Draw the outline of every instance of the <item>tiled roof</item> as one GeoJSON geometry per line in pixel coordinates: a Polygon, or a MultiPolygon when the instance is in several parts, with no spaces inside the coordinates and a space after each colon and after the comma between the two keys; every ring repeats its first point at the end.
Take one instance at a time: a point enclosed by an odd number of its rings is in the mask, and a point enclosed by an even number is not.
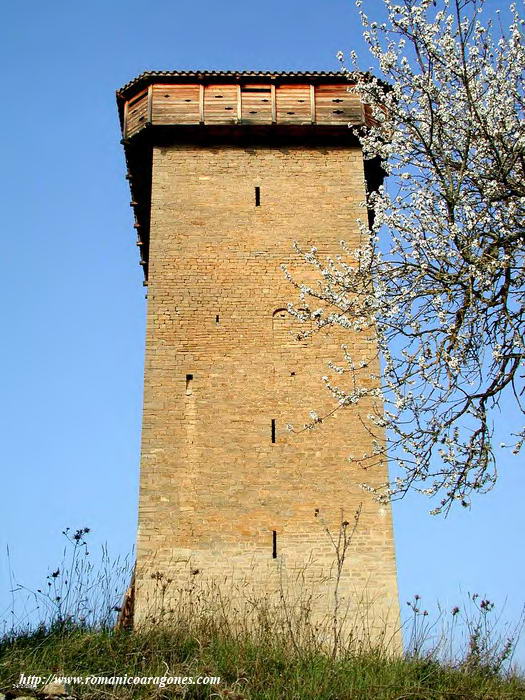
{"type": "Polygon", "coordinates": [[[348,79],[342,71],[260,71],[148,71],[144,72],[123,86],[116,94],[120,97],[125,97],[127,92],[157,81],[172,82],[191,80],[217,80],[221,82],[235,81],[240,79],[269,80],[286,80],[292,82],[306,81],[311,82],[346,82],[348,79]]]}

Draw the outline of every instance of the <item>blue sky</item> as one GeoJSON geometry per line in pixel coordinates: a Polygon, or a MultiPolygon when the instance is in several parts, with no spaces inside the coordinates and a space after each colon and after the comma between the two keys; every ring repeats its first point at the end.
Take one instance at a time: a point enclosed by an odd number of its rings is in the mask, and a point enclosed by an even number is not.
{"type": "MultiPolygon", "coordinates": [[[[142,384],[145,303],[134,233],[114,96],[115,90],[143,70],[220,69],[337,70],[336,51],[356,48],[366,69],[371,64],[360,36],[359,20],[352,3],[346,0],[241,2],[138,0],[5,2],[1,10],[0,51],[2,60],[3,106],[0,112],[3,164],[0,174],[2,206],[3,341],[0,347],[2,374],[2,496],[0,542],[0,618],[10,603],[6,544],[17,579],[35,589],[61,557],[63,528],[90,526],[93,544],[107,542],[112,552],[129,552],[135,538],[142,384]]],[[[525,517],[523,460],[500,451],[498,487],[489,495],[478,498],[470,511],[456,512],[446,519],[428,516],[429,503],[420,498],[409,498],[394,506],[401,606],[417,592],[431,610],[438,599],[446,609],[463,602],[468,591],[491,598],[506,618],[515,618],[525,601],[522,544],[525,517]]],[[[369,2],[370,13],[381,13],[381,2],[369,2]]],[[[498,421],[505,423],[513,418],[503,410],[498,421]]],[[[518,658],[525,664],[525,647],[521,645],[518,658]]],[[[491,10],[505,4],[491,1],[491,10]]]]}

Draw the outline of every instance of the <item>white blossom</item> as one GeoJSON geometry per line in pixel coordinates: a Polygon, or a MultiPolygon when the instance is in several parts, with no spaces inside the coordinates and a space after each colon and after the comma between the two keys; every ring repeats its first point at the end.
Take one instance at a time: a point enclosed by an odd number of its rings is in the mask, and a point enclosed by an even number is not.
{"type": "MultiPolygon", "coordinates": [[[[343,53],[337,54],[351,83],[372,116],[367,126],[356,129],[365,158],[380,158],[388,177],[385,185],[368,194],[367,206],[374,211],[373,227],[358,221],[363,244],[357,249],[341,242],[342,255],[326,260],[314,249],[299,252],[306,263],[317,271],[319,284],[304,284],[285,273],[298,290],[300,302],[293,307],[297,316],[313,325],[312,333],[329,326],[341,326],[349,336],[348,346],[343,348],[344,371],[338,357],[329,366],[342,384],[323,378],[336,403],[346,411],[365,400],[372,432],[378,430],[371,454],[352,456],[353,464],[384,464],[387,453],[402,474],[383,488],[364,487],[381,499],[403,496],[410,487],[437,501],[432,513],[447,511],[456,502],[468,508],[471,493],[490,490],[496,478],[492,439],[492,413],[503,393],[524,414],[524,390],[525,336],[525,125],[523,80],[525,69],[523,22],[516,5],[510,6],[511,25],[501,34],[482,19],[480,3],[457,0],[406,0],[400,5],[384,0],[389,19],[385,26],[371,20],[360,10],[365,39],[383,74],[381,79],[361,72],[352,53],[353,68],[345,67],[343,53]],[[368,340],[369,357],[349,353],[356,338],[368,340]],[[381,386],[370,380],[370,368],[381,365],[381,386]],[[311,299],[317,310],[301,317],[301,311],[311,299]]],[[[512,436],[512,449],[517,454],[525,441],[525,428],[512,436]]],[[[323,420],[313,411],[309,428],[323,420]]]]}

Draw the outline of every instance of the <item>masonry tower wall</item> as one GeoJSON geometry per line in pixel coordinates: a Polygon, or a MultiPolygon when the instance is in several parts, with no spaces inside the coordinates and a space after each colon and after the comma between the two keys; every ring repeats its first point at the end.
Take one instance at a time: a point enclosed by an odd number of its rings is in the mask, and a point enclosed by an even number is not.
{"type": "MultiPolygon", "coordinates": [[[[283,263],[304,280],[306,270],[291,245],[296,240],[303,249],[315,245],[322,254],[337,255],[340,239],[358,247],[358,218],[364,218],[365,176],[361,150],[349,137],[340,139],[303,132],[256,133],[237,128],[230,131],[165,132],[138,145],[126,143],[137,207],[148,208],[147,267],[148,303],[136,591],[136,621],[158,616],[157,573],[170,579],[173,602],[181,590],[217,585],[240,607],[243,596],[277,603],[284,590],[296,600],[299,592],[313,591],[313,615],[330,617],[336,568],[334,548],[326,529],[336,536],[342,523],[361,511],[339,584],[342,603],[352,609],[366,601],[368,619],[395,627],[398,620],[396,573],[390,509],[372,500],[358,487],[364,474],[345,460],[348,453],[370,451],[371,441],[366,418],[371,405],[338,411],[315,431],[287,432],[286,424],[302,427],[313,407],[322,415],[334,406],[320,379],[327,371],[327,361],[340,359],[342,341],[350,345],[354,356],[370,356],[367,340],[333,331],[298,340],[297,333],[304,329],[285,309],[294,295],[280,268],[283,263]]],[[[366,475],[368,483],[384,483],[386,466],[366,475]]]]}

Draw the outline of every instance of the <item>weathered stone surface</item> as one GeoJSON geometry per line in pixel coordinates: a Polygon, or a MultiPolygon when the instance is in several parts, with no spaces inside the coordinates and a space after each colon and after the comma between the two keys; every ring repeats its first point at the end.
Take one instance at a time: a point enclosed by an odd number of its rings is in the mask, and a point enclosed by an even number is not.
{"type": "Polygon", "coordinates": [[[64,684],[55,682],[53,682],[43,686],[38,692],[44,695],[57,696],[65,696],[69,694],[64,684]]]}

